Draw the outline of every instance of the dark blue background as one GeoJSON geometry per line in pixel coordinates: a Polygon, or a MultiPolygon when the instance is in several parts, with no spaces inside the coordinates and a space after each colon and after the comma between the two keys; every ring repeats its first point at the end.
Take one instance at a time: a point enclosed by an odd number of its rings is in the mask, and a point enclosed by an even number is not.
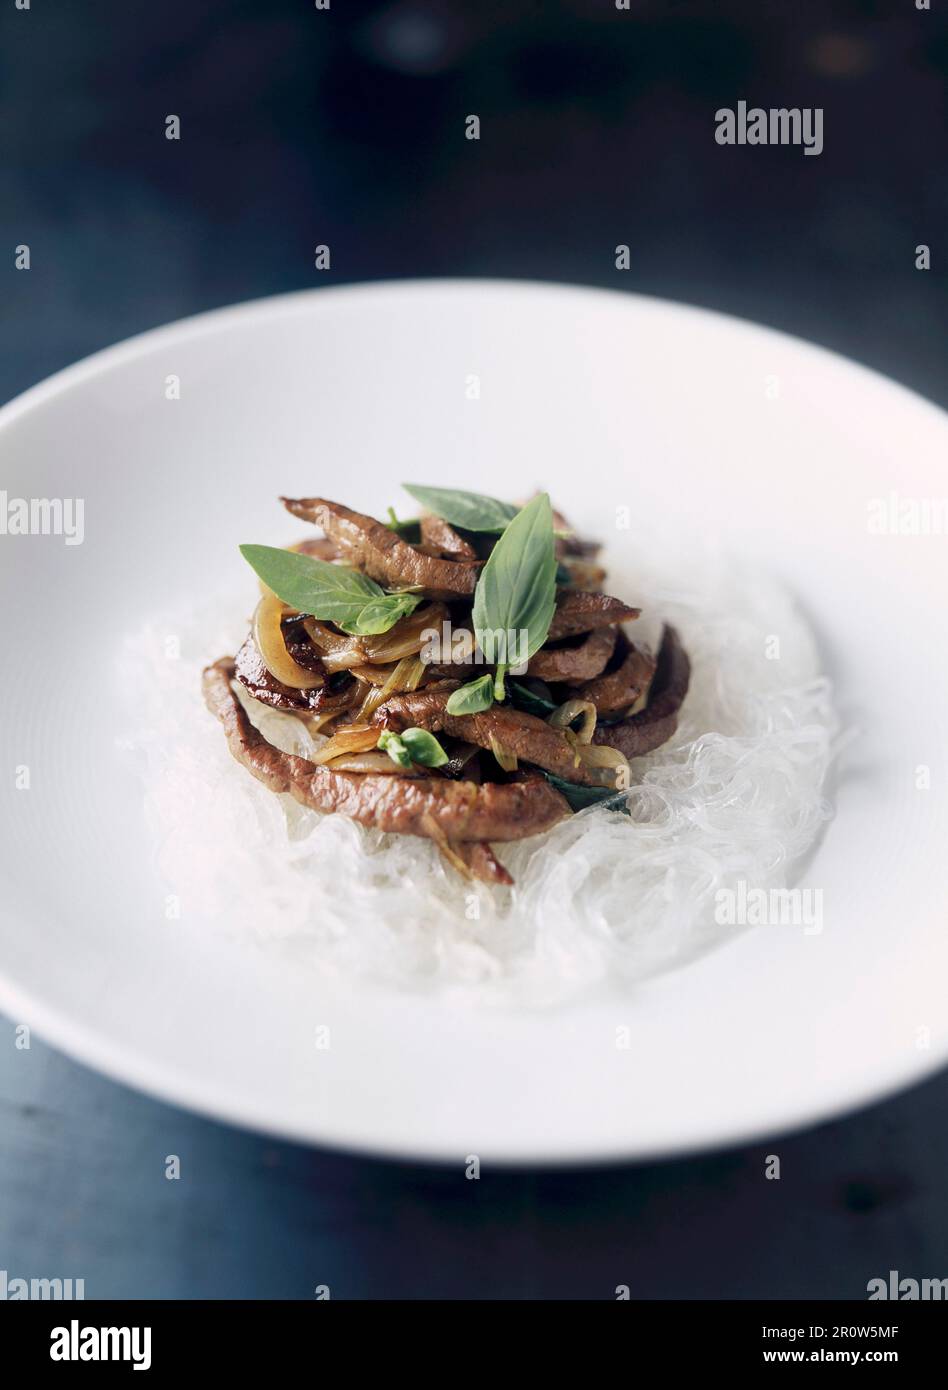
{"type": "MultiPolygon", "coordinates": [[[[832,346],[945,403],[948,230],[947,32],[941,0],[926,14],[908,0],[800,4],[635,0],[626,14],[610,0],[405,0],[382,4],[335,0],[327,13],[305,0],[91,0],[85,4],[35,0],[26,12],[6,3],[0,16],[1,399],[80,357],[137,331],[216,305],[302,287],[403,276],[482,275],[561,279],[673,297],[747,316],[832,346]],[[825,152],[815,159],[794,148],[724,149],[713,142],[715,108],[749,103],[823,107],[825,152]],[[13,246],[31,245],[31,272],[13,269],[13,246]],[[932,271],[914,269],[916,243],[932,245],[932,271]],[[315,244],[332,247],[332,271],[314,270],[315,244]],[[615,271],[614,247],[631,246],[632,270],[615,271]],[[481,141],[464,140],[464,117],[481,117],[481,141]],[[181,116],[182,140],[165,140],[165,116],[181,116]]],[[[948,1265],[946,1078],[818,1132],[733,1153],[618,1170],[481,1176],[327,1155],[242,1134],[155,1104],[87,1073],[41,1046],[15,1051],[12,1026],[0,1020],[0,1268],[25,1276],[85,1277],[88,1296],[308,1296],[323,1283],[338,1297],[608,1297],[624,1282],[636,1297],[863,1297],[868,1279],[894,1268],[914,1277],[942,1277],[948,1265]],[[781,1181],[764,1180],[766,1154],[781,1155],[781,1181]],[[164,1178],[166,1154],[181,1155],[181,1180],[164,1178]]]]}

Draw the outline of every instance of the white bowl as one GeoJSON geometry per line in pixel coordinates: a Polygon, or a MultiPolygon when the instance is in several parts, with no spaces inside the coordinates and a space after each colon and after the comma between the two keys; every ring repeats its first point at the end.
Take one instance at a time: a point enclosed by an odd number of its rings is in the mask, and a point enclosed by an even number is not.
{"type": "Polygon", "coordinates": [[[303,293],[213,313],[139,337],[63,372],[0,411],[7,497],[83,497],[86,538],[72,547],[56,536],[0,536],[5,664],[0,844],[0,1007],[82,1061],[170,1101],[275,1133],[387,1154],[523,1162],[631,1158],[749,1139],[822,1119],[917,1080],[945,1062],[948,869],[946,827],[948,668],[941,636],[948,585],[948,537],[871,533],[870,499],[944,497],[948,418],[904,389],[833,355],[756,326],[660,301],[586,290],[493,282],[424,282],[303,293]],[[801,880],[824,890],[823,933],[759,929],[650,984],[551,1011],[486,1010],[359,985],[331,986],[285,950],[204,930],[198,916],[168,922],[137,783],[114,737],[127,715],[114,674],[123,639],[152,611],[221,585],[248,585],[235,543],[279,536],[274,496],[322,489],[331,475],[343,500],[370,509],[405,476],[512,497],[541,482],[580,525],[627,503],[659,530],[698,525],[784,577],[815,621],[845,714],[861,728],[856,764],[839,782],[836,818],[801,880]],[[329,1025],[332,1047],[315,1046],[314,1028],[329,1025]],[[180,378],[180,400],[166,399],[168,376],[180,378]],[[468,400],[469,375],[480,378],[480,400],[468,400]]]}

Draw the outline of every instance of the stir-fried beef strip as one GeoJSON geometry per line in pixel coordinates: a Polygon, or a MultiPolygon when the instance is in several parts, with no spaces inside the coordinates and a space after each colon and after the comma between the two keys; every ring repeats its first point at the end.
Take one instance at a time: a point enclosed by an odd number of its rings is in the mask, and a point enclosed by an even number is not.
{"type": "Polygon", "coordinates": [[[265,665],[252,635],[248,635],[235,657],[236,677],[260,703],[294,713],[315,711],[323,688],[307,690],[296,689],[279,682],[269,671],[265,665]]]}
{"type": "Polygon", "coordinates": [[[298,499],[283,499],[284,506],[295,516],[318,525],[337,546],[347,563],[376,581],[394,588],[412,588],[424,592],[429,598],[472,597],[480,566],[470,561],[445,560],[424,554],[381,522],[333,502],[318,498],[298,499]]]}
{"type": "Polygon", "coordinates": [[[460,862],[455,865],[462,873],[466,870],[471,877],[487,883],[508,886],[512,885],[514,881],[508,871],[495,856],[489,844],[481,842],[460,843],[453,847],[453,852],[460,862]]]}
{"type": "Polygon", "coordinates": [[[477,555],[473,546],[466,540],[445,520],[426,512],[420,519],[420,533],[422,546],[430,555],[452,559],[477,560],[477,555]]]}
{"type": "Polygon", "coordinates": [[[530,763],[569,781],[585,785],[600,785],[600,779],[580,763],[576,750],[562,731],[553,728],[541,719],[504,705],[496,705],[480,713],[451,716],[445,707],[456,682],[445,681],[435,689],[393,696],[374,713],[373,720],[380,728],[398,732],[413,726],[434,733],[443,732],[490,751],[497,747],[521,761],[530,763]]]}
{"type": "Polygon", "coordinates": [[[547,647],[541,648],[528,662],[528,675],[548,683],[563,682],[570,684],[578,684],[598,676],[604,671],[616,645],[617,630],[614,626],[591,631],[577,646],[547,647]]]}
{"type": "Polygon", "coordinates": [[[203,686],[206,705],[223,726],[231,754],[259,780],[277,793],[288,793],[303,805],[324,813],[339,813],[379,830],[423,836],[429,833],[422,824],[426,818],[452,842],[503,842],[542,832],[570,813],[565,798],[548,783],[528,781],[492,782],[479,786],[446,778],[403,779],[384,775],[341,773],[277,749],[255,728],[232,688],[233,660],[224,657],[205,670],[203,686]]]}
{"type": "Polygon", "coordinates": [[[620,664],[614,669],[579,686],[575,693],[578,698],[587,700],[594,704],[599,716],[630,709],[649,691],[656,669],[656,659],[623,638],[621,645],[625,655],[620,654],[620,664]]]}
{"type": "Polygon", "coordinates": [[[314,647],[305,629],[305,620],[297,614],[281,619],[281,629],[287,651],[296,663],[305,669],[325,675],[325,668],[322,659],[314,647]]]}
{"type": "Polygon", "coordinates": [[[548,635],[547,642],[554,641],[638,618],[641,610],[603,593],[564,589],[558,593],[555,611],[548,635]]]}
{"type": "MultiPolygon", "coordinates": [[[[381,522],[325,499],[281,499],[293,514],[322,527],[326,535],[301,541],[291,549],[356,569],[391,591],[409,588],[425,601],[381,636],[355,636],[284,605],[279,627],[289,661],[284,667],[271,649],[268,658],[283,675],[313,673],[314,689],[289,687],[270,671],[251,632],[234,659],[224,657],[204,672],[206,705],[222,724],[231,752],[260,782],[320,812],[341,814],[380,830],[431,838],[457,873],[492,884],[510,885],[511,877],[490,846],[542,833],[571,813],[570,804],[549,779],[586,787],[616,787],[619,768],[665,743],[675,732],[690,678],[690,662],[673,627],[665,626],[657,656],[630,641],[621,625],[638,617],[641,610],[598,590],[604,574],[594,559],[600,547],[571,533],[555,540],[560,563],[555,612],[545,642],[529,661],[525,686],[479,713],[449,714],[446,704],[459,685],[492,670],[474,649],[471,604],[477,577],[497,538],[492,534],[465,536],[439,517],[421,516],[414,546],[381,522]],[[234,687],[235,680],[253,700],[292,715],[321,736],[309,760],[279,751],[256,729],[234,687]],[[399,765],[377,744],[381,734],[414,729],[438,736],[447,760],[439,766],[399,765]],[[455,646],[429,661],[429,632],[448,620],[454,637],[470,637],[469,658],[455,646]]],[[[568,529],[561,515],[554,514],[557,530],[568,529]]]]}
{"type": "Polygon", "coordinates": [[[642,756],[665,744],[676,732],[680,710],[688,690],[690,679],[690,661],[674,628],[666,625],[658,654],[655,674],[652,680],[647,705],[642,711],[615,723],[598,725],[593,736],[593,743],[617,749],[630,759],[642,756]]]}

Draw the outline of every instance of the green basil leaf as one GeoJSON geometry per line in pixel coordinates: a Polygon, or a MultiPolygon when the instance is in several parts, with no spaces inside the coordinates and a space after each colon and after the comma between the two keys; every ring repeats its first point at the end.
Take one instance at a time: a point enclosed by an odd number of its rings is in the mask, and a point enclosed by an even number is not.
{"type": "Polygon", "coordinates": [[[515,506],[484,495],[459,490],[436,488],[412,484],[403,484],[404,489],[424,507],[451,524],[473,532],[501,533],[519,511],[515,506]]]}
{"type": "Polygon", "coordinates": [[[411,767],[412,759],[400,736],[393,731],[385,730],[380,735],[376,746],[381,750],[385,751],[395,764],[406,769],[411,767]]]}
{"type": "Polygon", "coordinates": [[[354,622],[368,601],[383,598],[383,589],[372,580],[347,567],[288,550],[258,545],[241,545],[240,552],[262,580],[280,599],[302,613],[341,625],[354,622]]]}
{"type": "Polygon", "coordinates": [[[502,695],[504,669],[528,660],[545,642],[554,613],[556,597],[556,564],[551,505],[548,495],[542,492],[516,515],[495,545],[478,578],[473,603],[473,621],[476,638],[487,661],[497,662],[500,691],[502,695]]]}
{"type": "Polygon", "coordinates": [[[538,695],[519,682],[511,679],[508,684],[512,704],[525,712],[540,718],[545,719],[558,708],[557,704],[538,695]]]}
{"type": "Polygon", "coordinates": [[[419,595],[403,593],[388,594],[375,582],[352,569],[303,554],[265,546],[245,545],[240,547],[241,553],[263,581],[279,598],[299,611],[323,621],[332,622],[349,634],[369,636],[386,632],[402,617],[412,612],[421,600],[419,595]]]}
{"type": "Polygon", "coordinates": [[[493,676],[488,673],[454,690],[446,703],[446,712],[452,715],[461,715],[478,713],[490,708],[494,701],[493,692],[493,676]]]}
{"type": "Polygon", "coordinates": [[[448,756],[436,738],[429,732],[421,728],[413,727],[403,731],[400,737],[413,762],[428,767],[440,767],[448,762],[448,756]]]}
{"type": "Polygon", "coordinates": [[[380,634],[389,630],[400,618],[409,614],[416,608],[421,599],[420,595],[405,593],[383,595],[379,598],[369,600],[363,607],[353,622],[345,625],[345,630],[355,635],[367,636],[380,634]]]}
{"type": "MultiPolygon", "coordinates": [[[[622,794],[610,788],[589,786],[573,783],[541,769],[546,778],[565,798],[574,812],[608,801],[618,802],[622,794]]],[[[628,813],[628,805],[624,801],[616,805],[614,809],[628,813]]]]}

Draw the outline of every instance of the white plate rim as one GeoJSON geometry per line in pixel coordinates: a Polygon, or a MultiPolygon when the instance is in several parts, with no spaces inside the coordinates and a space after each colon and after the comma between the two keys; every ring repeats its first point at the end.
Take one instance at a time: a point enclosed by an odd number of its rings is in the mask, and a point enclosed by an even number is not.
{"type": "MultiPolygon", "coordinates": [[[[823,358],[903,397],[948,427],[948,412],[905,385],[823,346],[742,317],[651,295],[549,281],[493,278],[432,277],[347,284],[261,297],[192,315],[145,331],[100,350],[52,374],[0,407],[0,430],[59,395],[107,371],[181,339],[213,335],[235,320],[270,319],[309,311],[316,305],[353,298],[482,291],[573,295],[648,304],[686,321],[698,318],[716,320],[730,329],[770,337],[823,358]]],[[[102,1074],[158,1100],[222,1122],[327,1149],[425,1162],[456,1161],[456,1147],[389,1138],[368,1142],[341,1126],[277,1123],[256,1104],[215,1093],[129,1048],[117,1055],[115,1045],[93,1028],[75,1022],[60,1010],[49,1009],[35,993],[10,981],[0,970],[0,1008],[14,1022],[25,1022],[52,1046],[102,1074]]],[[[559,1142],[553,1152],[497,1151],[495,1161],[506,1165],[546,1167],[649,1161],[752,1144],[767,1138],[826,1123],[892,1097],[912,1085],[923,1083],[948,1065],[948,1040],[940,1047],[934,1045],[924,1059],[917,1055],[891,1067],[885,1077],[848,1087],[834,1099],[799,1104],[774,1123],[738,1126],[714,1138],[684,1130],[674,1143],[630,1145],[627,1139],[588,1150],[580,1137],[574,1146],[559,1142]]]]}

